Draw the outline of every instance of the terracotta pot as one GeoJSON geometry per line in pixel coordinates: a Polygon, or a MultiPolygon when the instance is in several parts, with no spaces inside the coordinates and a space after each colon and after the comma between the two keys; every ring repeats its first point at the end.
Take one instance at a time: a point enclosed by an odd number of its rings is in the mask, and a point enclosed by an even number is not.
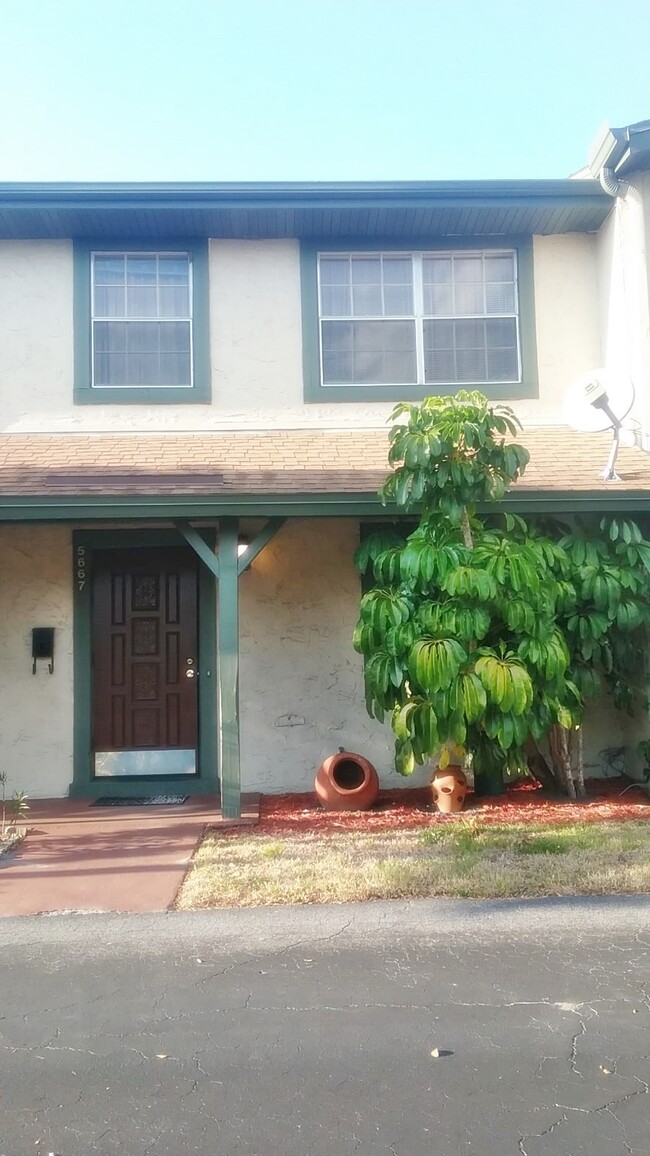
{"type": "Polygon", "coordinates": [[[370,808],[376,799],[379,791],[378,775],[372,764],[362,756],[345,751],[341,751],[322,762],[315,779],[315,789],[321,804],[325,810],[361,810],[370,808]]]}
{"type": "Polygon", "coordinates": [[[450,813],[462,810],[467,792],[467,780],[462,768],[458,765],[449,764],[445,769],[438,768],[431,781],[433,799],[439,811],[443,813],[450,813]]]}

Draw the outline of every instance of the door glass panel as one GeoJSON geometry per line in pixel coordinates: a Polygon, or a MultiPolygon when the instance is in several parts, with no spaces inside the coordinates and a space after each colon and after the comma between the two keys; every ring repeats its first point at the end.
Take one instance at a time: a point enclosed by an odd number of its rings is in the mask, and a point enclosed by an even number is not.
{"type": "Polygon", "coordinates": [[[154,775],[166,775],[175,776],[196,774],[196,750],[166,749],[159,750],[129,750],[96,752],[95,757],[95,776],[103,778],[154,775]]]}
{"type": "Polygon", "coordinates": [[[157,610],[159,605],[159,575],[147,575],[135,574],[132,578],[132,610],[137,611],[157,610]]]}

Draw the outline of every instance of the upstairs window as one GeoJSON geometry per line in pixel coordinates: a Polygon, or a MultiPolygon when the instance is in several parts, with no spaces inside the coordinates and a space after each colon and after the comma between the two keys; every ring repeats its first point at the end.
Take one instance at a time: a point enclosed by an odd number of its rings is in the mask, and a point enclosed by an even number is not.
{"type": "Polygon", "coordinates": [[[520,381],[517,293],[516,253],[510,250],[494,251],[415,253],[406,255],[384,254],[321,254],[319,258],[319,288],[323,385],[421,384],[466,386],[520,381]]]}
{"type": "Polygon", "coordinates": [[[369,400],[414,400],[428,394],[477,387],[496,399],[536,395],[532,274],[532,246],[525,241],[515,246],[444,248],[416,251],[399,250],[328,252],[304,246],[302,262],[306,397],[308,401],[369,400]]]}
{"type": "Polygon", "coordinates": [[[210,401],[210,379],[207,242],[168,247],[75,246],[75,400],[82,403],[174,403],[210,401]]]}
{"type": "Polygon", "coordinates": [[[193,380],[192,349],[192,265],[189,253],[168,253],[94,252],[92,256],[92,384],[94,388],[169,387],[191,388],[193,380]]]}

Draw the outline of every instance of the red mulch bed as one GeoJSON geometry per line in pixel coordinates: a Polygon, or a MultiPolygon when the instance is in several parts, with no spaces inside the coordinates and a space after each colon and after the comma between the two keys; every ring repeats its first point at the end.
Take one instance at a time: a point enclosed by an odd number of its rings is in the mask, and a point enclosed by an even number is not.
{"type": "Polygon", "coordinates": [[[427,827],[432,821],[447,822],[477,818],[481,824],[534,823],[560,823],[650,820],[650,797],[646,791],[622,777],[609,780],[591,780],[587,782],[587,800],[574,803],[562,797],[549,795],[532,781],[521,781],[508,786],[503,797],[477,798],[470,794],[461,815],[442,816],[434,809],[428,788],[411,788],[381,791],[377,802],[371,810],[362,812],[327,812],[322,810],[314,793],[261,796],[259,823],[254,830],[259,835],[317,832],[363,831],[380,831],[427,827]]]}

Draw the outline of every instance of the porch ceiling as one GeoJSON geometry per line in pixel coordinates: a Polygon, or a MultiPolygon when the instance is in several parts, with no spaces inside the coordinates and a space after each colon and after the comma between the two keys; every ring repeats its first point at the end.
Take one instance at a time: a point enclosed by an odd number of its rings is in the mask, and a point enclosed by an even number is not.
{"type": "MultiPolygon", "coordinates": [[[[167,503],[184,498],[210,499],[227,504],[239,496],[287,499],[322,496],[373,497],[387,473],[387,432],[382,428],[361,430],[292,430],[166,434],[10,434],[0,436],[0,508],[8,508],[17,500],[31,505],[42,499],[47,507],[63,499],[158,498],[167,503]]],[[[564,427],[526,429],[520,439],[531,452],[531,462],[523,478],[513,490],[513,498],[528,499],[534,495],[565,496],[575,493],[583,496],[646,495],[650,501],[650,456],[637,448],[621,449],[616,467],[622,479],[619,483],[605,483],[601,475],[607,459],[610,441],[608,434],[578,434],[564,427]]]]}

